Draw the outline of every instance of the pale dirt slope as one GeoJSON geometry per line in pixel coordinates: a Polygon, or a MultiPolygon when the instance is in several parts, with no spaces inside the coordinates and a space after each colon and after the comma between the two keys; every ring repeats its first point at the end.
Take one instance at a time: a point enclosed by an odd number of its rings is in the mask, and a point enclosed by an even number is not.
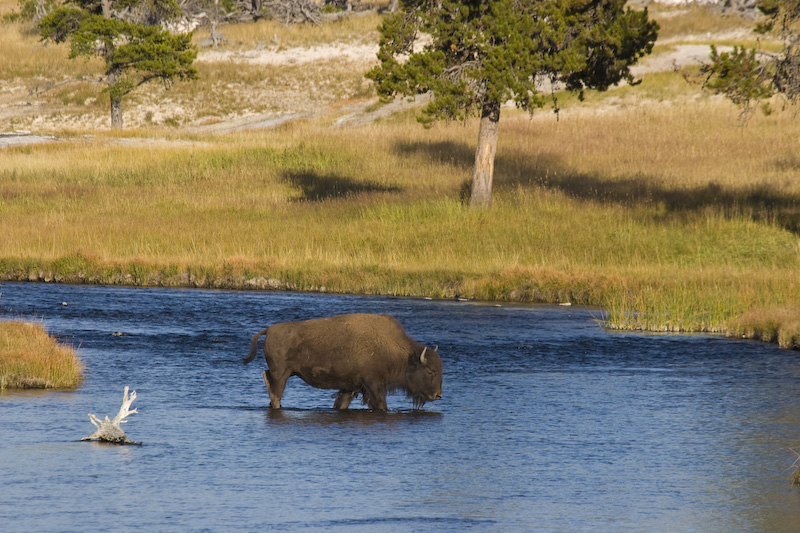
{"type": "MultiPolygon", "coordinates": [[[[179,102],[163,99],[157,102],[156,112],[147,102],[127,107],[125,111],[126,127],[141,127],[146,116],[156,124],[161,117],[180,116],[186,119],[180,128],[199,133],[228,133],[242,130],[274,127],[289,121],[324,116],[336,127],[365,124],[412,106],[419,106],[425,99],[408,100],[399,99],[388,105],[376,106],[377,98],[357,98],[343,101],[320,86],[315,86],[304,94],[295,87],[276,87],[230,88],[237,93],[235,97],[271,102],[273,110],[267,113],[247,110],[212,120],[202,117],[192,118],[191,102],[179,102]]],[[[31,94],[22,87],[0,83],[0,133],[0,147],[51,141],[56,137],[36,133],[68,128],[79,130],[108,129],[108,117],[104,114],[88,112],[82,115],[66,117],[50,111],[42,100],[31,94]]],[[[225,62],[240,65],[283,67],[313,66],[332,62],[345,63],[347,68],[364,73],[376,63],[377,45],[333,43],[323,46],[282,48],[274,47],[243,51],[205,50],[198,55],[197,63],[225,62]]],[[[651,72],[672,70],[699,63],[708,59],[709,45],[699,44],[676,44],[668,52],[649,56],[631,70],[639,78],[651,72]]],[[[693,40],[691,36],[681,41],[693,40]]]]}

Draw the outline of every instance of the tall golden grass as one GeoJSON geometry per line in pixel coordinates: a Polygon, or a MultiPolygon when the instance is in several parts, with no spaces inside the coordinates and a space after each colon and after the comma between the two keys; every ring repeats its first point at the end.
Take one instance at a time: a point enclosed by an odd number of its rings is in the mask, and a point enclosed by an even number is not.
{"type": "Polygon", "coordinates": [[[476,125],[441,125],[426,131],[407,118],[347,130],[331,129],[320,123],[298,123],[277,129],[181,143],[115,142],[112,138],[9,149],[0,163],[0,197],[3,201],[0,269],[14,279],[73,279],[102,283],[173,284],[244,287],[254,279],[279,280],[282,287],[310,290],[527,301],[568,301],[607,307],[610,327],[723,332],[729,319],[756,307],[780,306],[800,301],[796,272],[800,266],[800,185],[792,177],[797,166],[790,143],[800,132],[792,116],[755,117],[745,130],[734,126],[735,109],[711,99],[690,109],[640,104],[637,108],[566,112],[558,121],[546,114],[534,119],[508,112],[501,123],[494,208],[486,213],[467,209],[459,199],[471,164],[476,125]]]}
{"type": "Polygon", "coordinates": [[[59,343],[46,332],[42,325],[23,321],[0,321],[0,389],[19,389],[36,388],[69,389],[77,387],[82,381],[82,365],[74,349],[59,343]]]}
{"type": "Polygon", "coordinates": [[[694,41],[709,39],[710,34],[728,34],[736,32],[744,36],[751,36],[753,24],[751,18],[732,14],[725,14],[713,6],[671,6],[654,4],[648,7],[649,13],[659,22],[659,41],[672,41],[689,38],[694,41]]]}
{"type": "MultiPolygon", "coordinates": [[[[277,21],[262,19],[254,23],[225,25],[217,29],[227,39],[219,46],[223,49],[238,49],[242,47],[250,49],[255,42],[261,46],[286,47],[313,46],[335,42],[362,43],[377,42],[377,29],[382,19],[376,12],[365,16],[344,17],[336,21],[316,26],[303,24],[287,26],[277,21]]],[[[199,28],[196,32],[196,40],[202,40],[210,37],[210,28],[199,28]]]]}
{"type": "Polygon", "coordinates": [[[768,342],[776,343],[783,348],[790,349],[800,349],[800,306],[793,305],[789,306],[769,309],[753,309],[736,318],[729,323],[728,336],[747,338],[768,342]]]}

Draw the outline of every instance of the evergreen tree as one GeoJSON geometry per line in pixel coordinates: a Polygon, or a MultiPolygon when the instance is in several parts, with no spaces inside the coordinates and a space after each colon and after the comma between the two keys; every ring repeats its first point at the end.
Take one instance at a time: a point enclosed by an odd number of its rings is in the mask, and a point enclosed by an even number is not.
{"type": "Polygon", "coordinates": [[[431,92],[432,98],[419,119],[426,125],[440,119],[463,119],[471,115],[480,115],[480,128],[471,188],[471,206],[488,207],[490,203],[501,104],[512,99],[519,108],[531,111],[546,105],[548,88],[560,83],[570,90],[582,93],[587,88],[604,90],[622,80],[634,82],[628,68],[650,51],[656,38],[657,24],[648,19],[647,11],[626,10],[623,0],[404,0],[401,10],[385,19],[380,29],[379,65],[366,75],[375,82],[379,96],[385,101],[399,94],[407,96],[431,92]],[[425,43],[420,50],[414,44],[425,43]]]}
{"type": "Polygon", "coordinates": [[[100,56],[106,61],[105,80],[107,87],[102,91],[109,94],[110,100],[112,128],[121,128],[123,124],[122,109],[122,99],[141,85],[152,80],[161,80],[167,87],[176,79],[185,80],[198,78],[197,71],[192,64],[198,54],[189,34],[172,35],[158,25],[161,21],[178,15],[180,10],[174,0],[146,0],[140,3],[129,0],[100,0],[76,0],[72,4],[59,7],[40,21],[39,28],[42,37],[58,43],[70,41],[70,58],[100,56]]]}
{"type": "Polygon", "coordinates": [[[711,46],[710,64],[704,65],[700,71],[705,78],[704,87],[726,96],[746,113],[751,109],[752,104],[779,94],[795,104],[800,98],[800,24],[800,0],[759,0],[757,7],[764,17],[755,27],[756,32],[762,34],[775,33],[782,42],[782,50],[778,54],[761,51],[756,48],[748,49],[742,46],[735,46],[731,52],[718,52],[715,46],[711,46]]]}

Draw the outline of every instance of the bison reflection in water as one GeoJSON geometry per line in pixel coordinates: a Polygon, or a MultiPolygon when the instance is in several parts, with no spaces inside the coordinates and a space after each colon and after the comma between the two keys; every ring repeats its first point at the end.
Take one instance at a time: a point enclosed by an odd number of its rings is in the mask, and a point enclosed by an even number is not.
{"type": "Polygon", "coordinates": [[[248,363],[255,358],[260,337],[265,334],[264,351],[268,369],[265,376],[272,408],[279,409],[286,382],[294,374],[316,388],[338,390],[333,408],[346,409],[356,395],[361,394],[364,402],[372,409],[387,410],[386,393],[393,390],[404,390],[413,401],[415,409],[422,407],[425,402],[442,398],[442,361],[436,350],[427,347],[409,337],[396,319],[388,315],[362,314],[348,314],[304,321],[273,324],[252,337],[250,354],[243,362],[248,363]]]}

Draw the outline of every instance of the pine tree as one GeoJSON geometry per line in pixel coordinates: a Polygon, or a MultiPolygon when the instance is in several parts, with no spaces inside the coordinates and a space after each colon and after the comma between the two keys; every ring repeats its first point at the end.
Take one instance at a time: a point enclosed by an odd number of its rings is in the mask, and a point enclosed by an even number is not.
{"type": "Polygon", "coordinates": [[[658,26],[648,19],[647,11],[626,10],[624,0],[405,0],[401,10],[385,19],[380,29],[379,65],[366,75],[375,82],[379,96],[385,101],[397,95],[432,94],[432,98],[419,119],[426,125],[441,119],[463,119],[472,115],[480,115],[480,128],[472,180],[470,204],[476,207],[490,206],[501,104],[511,100],[521,109],[532,111],[547,104],[550,88],[560,84],[582,95],[585,89],[604,90],[622,80],[634,82],[628,68],[652,49],[658,26]]]}
{"type": "Polygon", "coordinates": [[[70,5],[61,6],[50,13],[39,22],[39,30],[44,40],[51,40],[57,43],[70,42],[69,58],[100,56],[105,60],[105,82],[108,86],[102,91],[109,94],[112,128],[121,128],[123,124],[122,99],[143,84],[157,79],[168,86],[176,79],[185,80],[198,78],[197,69],[192,64],[198,54],[189,34],[173,35],[159,26],[160,21],[176,16],[181,10],[173,0],[147,0],[138,3],[127,0],[120,0],[116,5],[110,0],[95,2],[91,0],[77,0],[70,5]]]}
{"type": "MultiPolygon", "coordinates": [[[[800,98],[800,30],[797,25],[800,21],[800,0],[760,0],[756,6],[763,16],[754,31],[761,34],[774,34],[782,41],[782,50],[777,53],[770,53],[754,48],[748,49],[742,46],[735,46],[731,52],[720,52],[711,45],[710,63],[701,67],[701,75],[705,77],[704,86],[709,89],[725,96],[742,108],[745,115],[752,109],[752,104],[762,101],[778,94],[795,104],[800,98]]],[[[768,105],[764,106],[765,111],[769,109],[768,105]]]]}

